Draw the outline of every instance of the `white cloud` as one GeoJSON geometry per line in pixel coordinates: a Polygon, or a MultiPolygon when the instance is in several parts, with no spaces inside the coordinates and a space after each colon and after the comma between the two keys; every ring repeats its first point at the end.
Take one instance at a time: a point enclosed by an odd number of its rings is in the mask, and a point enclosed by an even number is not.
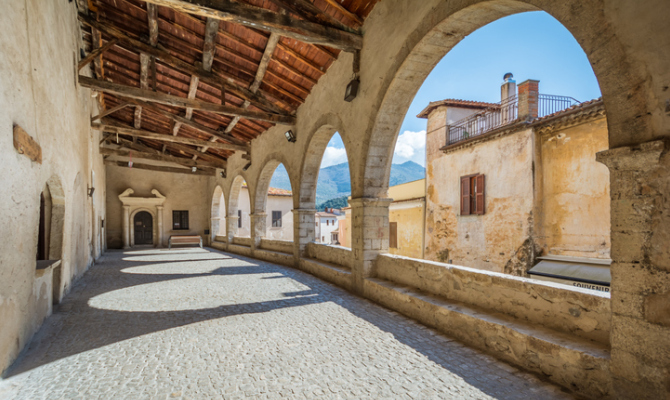
{"type": "Polygon", "coordinates": [[[394,153],[393,163],[400,164],[410,160],[420,165],[425,167],[426,137],[426,131],[413,132],[411,131],[405,131],[398,137],[394,153]]]}
{"type": "Polygon", "coordinates": [[[321,164],[320,168],[325,168],[330,166],[339,164],[344,163],[348,161],[346,151],[344,148],[339,148],[328,146],[325,151],[321,164]]]}

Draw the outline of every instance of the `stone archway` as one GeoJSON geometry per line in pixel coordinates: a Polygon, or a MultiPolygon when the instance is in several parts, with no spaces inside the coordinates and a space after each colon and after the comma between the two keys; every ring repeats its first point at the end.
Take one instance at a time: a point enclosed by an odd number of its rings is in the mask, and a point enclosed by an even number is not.
{"type": "Polygon", "coordinates": [[[138,212],[145,211],[152,215],[153,221],[153,241],[155,247],[163,247],[163,205],[166,199],[158,190],[154,189],[150,192],[156,197],[131,197],[135,190],[129,188],[118,196],[123,205],[123,218],[122,216],[124,250],[135,245],[133,224],[134,218],[138,212]]]}
{"type": "Polygon", "coordinates": [[[213,242],[217,236],[225,236],[227,227],[226,224],[226,203],[224,193],[221,187],[217,185],[212,196],[212,200],[210,213],[211,217],[211,241],[213,242]]]}

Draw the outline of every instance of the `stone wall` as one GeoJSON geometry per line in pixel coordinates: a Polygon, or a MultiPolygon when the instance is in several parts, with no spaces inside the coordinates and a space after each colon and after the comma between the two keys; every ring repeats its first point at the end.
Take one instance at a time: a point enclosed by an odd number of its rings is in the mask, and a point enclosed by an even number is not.
{"type": "Polygon", "coordinates": [[[609,343],[611,311],[609,293],[599,292],[504,274],[391,255],[382,255],[376,260],[375,273],[378,278],[419,289],[437,296],[509,315],[517,319],[605,344],[609,343]]]}
{"type": "Polygon", "coordinates": [[[261,249],[290,254],[293,254],[294,246],[293,241],[279,240],[274,240],[262,238],[261,241],[261,249]]]}
{"type": "Polygon", "coordinates": [[[350,249],[344,247],[331,245],[326,245],[315,243],[309,243],[307,246],[307,257],[351,269],[352,253],[350,249]]]}

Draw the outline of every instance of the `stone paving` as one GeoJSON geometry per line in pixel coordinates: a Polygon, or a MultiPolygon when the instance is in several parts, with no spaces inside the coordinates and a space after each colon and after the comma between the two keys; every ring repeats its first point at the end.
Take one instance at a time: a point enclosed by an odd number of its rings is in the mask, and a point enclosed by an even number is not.
{"type": "Polygon", "coordinates": [[[0,399],[278,399],[362,399],[562,399],[571,397],[554,386],[467,347],[413,321],[298,270],[207,249],[111,251],[87,272],[46,322],[0,383],[0,399]]]}

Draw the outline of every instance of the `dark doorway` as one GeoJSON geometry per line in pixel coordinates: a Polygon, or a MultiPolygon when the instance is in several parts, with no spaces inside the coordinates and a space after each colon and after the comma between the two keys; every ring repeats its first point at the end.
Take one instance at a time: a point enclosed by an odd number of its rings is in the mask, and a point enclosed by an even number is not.
{"type": "Polygon", "coordinates": [[[151,214],[145,211],[143,211],[136,214],[134,218],[134,241],[136,245],[140,245],[153,244],[153,229],[152,218],[151,214]]]}
{"type": "Polygon", "coordinates": [[[40,195],[40,211],[39,224],[38,235],[37,260],[47,260],[48,258],[47,242],[46,217],[46,203],[45,198],[43,192],[40,195]]]}

